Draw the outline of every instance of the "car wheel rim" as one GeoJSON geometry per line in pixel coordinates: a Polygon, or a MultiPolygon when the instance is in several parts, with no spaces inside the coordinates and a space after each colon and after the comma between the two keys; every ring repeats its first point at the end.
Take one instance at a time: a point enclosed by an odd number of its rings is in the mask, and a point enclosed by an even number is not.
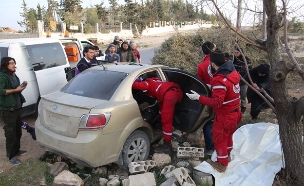
{"type": "Polygon", "coordinates": [[[140,161],[144,160],[145,157],[147,152],[147,146],[146,141],[142,138],[136,138],[130,145],[128,151],[128,158],[129,162],[133,162],[140,161]]]}

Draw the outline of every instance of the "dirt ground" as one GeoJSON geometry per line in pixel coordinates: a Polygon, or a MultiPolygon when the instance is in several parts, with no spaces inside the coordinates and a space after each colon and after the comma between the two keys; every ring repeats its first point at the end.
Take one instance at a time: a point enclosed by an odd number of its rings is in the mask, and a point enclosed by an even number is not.
{"type": "MultiPolygon", "coordinates": [[[[39,146],[38,142],[33,140],[31,136],[26,130],[22,130],[21,145],[21,149],[27,151],[27,155],[20,156],[18,157],[22,162],[27,160],[31,158],[37,158],[41,157],[44,153],[45,151],[39,146]]],[[[138,44],[141,48],[149,48],[156,47],[160,46],[161,43],[167,39],[173,34],[171,33],[165,33],[154,36],[147,36],[138,38],[134,38],[134,39],[138,44]]],[[[8,158],[6,157],[5,142],[5,138],[4,133],[3,126],[1,123],[0,136],[0,173],[4,172],[8,170],[14,166],[8,162],[8,158]]],[[[24,117],[23,116],[23,120],[27,122],[29,125],[34,126],[35,121],[34,117],[32,115],[24,117]]]]}

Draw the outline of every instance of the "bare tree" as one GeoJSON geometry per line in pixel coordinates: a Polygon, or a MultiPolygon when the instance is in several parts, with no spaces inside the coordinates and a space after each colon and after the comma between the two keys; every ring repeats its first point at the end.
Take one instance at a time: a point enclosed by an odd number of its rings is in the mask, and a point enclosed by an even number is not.
{"type": "MultiPolygon", "coordinates": [[[[285,166],[285,170],[290,177],[288,178],[296,178],[300,185],[304,185],[304,176],[303,178],[304,166],[302,136],[303,126],[301,122],[301,118],[304,113],[304,97],[297,99],[292,97],[287,93],[286,84],[286,80],[287,76],[291,71],[296,70],[301,78],[304,80],[304,74],[296,60],[293,56],[288,47],[287,40],[287,24],[286,17],[287,13],[286,9],[288,0],[282,0],[282,7],[279,7],[276,0],[264,0],[263,3],[268,18],[267,21],[267,35],[266,46],[264,45],[257,46],[254,42],[237,32],[235,28],[226,21],[225,22],[228,27],[246,42],[266,51],[267,52],[271,67],[271,75],[270,75],[277,117],[280,127],[280,137],[282,144],[284,154],[285,166]],[[282,61],[280,57],[279,32],[284,25],[284,39],[286,50],[290,59],[290,62],[282,61]]],[[[225,18],[214,0],[211,0],[219,12],[223,19],[225,18]]]]}

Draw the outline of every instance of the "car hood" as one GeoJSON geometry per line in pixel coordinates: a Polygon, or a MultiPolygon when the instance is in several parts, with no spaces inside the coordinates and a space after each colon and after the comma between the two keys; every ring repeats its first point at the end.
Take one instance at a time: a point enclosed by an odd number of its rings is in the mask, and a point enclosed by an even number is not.
{"type": "Polygon", "coordinates": [[[39,115],[40,123],[48,129],[53,132],[57,134],[69,137],[76,137],[78,133],[79,129],[79,124],[81,117],[85,114],[89,114],[92,108],[102,104],[108,102],[108,101],[73,95],[57,91],[57,92],[43,96],[42,96],[39,107],[39,115]]]}

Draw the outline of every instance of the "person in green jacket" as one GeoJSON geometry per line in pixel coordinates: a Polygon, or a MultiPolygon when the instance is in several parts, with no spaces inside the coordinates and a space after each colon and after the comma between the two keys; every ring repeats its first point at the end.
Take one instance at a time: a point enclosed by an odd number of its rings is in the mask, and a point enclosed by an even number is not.
{"type": "Polygon", "coordinates": [[[123,42],[119,52],[116,54],[119,54],[120,58],[120,62],[135,62],[135,58],[134,54],[131,49],[127,41],[123,42]]]}
{"type": "Polygon", "coordinates": [[[5,133],[6,141],[6,154],[11,164],[18,165],[21,163],[19,159],[16,158],[16,156],[26,154],[26,151],[20,149],[20,141],[22,133],[22,128],[21,130],[22,123],[21,116],[21,112],[22,104],[26,101],[21,93],[27,86],[27,82],[20,84],[19,78],[15,75],[16,67],[16,62],[14,58],[8,57],[4,57],[1,59],[0,74],[0,117],[4,124],[3,128],[5,133]]]}

